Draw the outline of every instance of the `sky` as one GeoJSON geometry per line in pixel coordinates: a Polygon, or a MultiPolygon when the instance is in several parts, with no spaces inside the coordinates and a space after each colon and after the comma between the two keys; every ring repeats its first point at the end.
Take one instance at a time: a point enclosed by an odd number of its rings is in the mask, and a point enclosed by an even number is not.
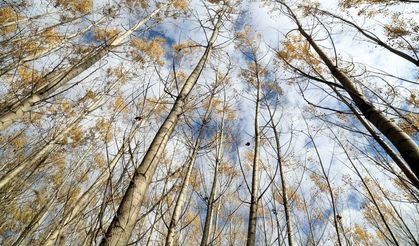
{"type": "MultiPolygon", "coordinates": [[[[224,149],[224,157],[239,171],[239,163],[234,149],[235,143],[241,159],[245,159],[246,153],[252,149],[254,141],[254,94],[240,75],[240,70],[246,68],[249,62],[235,44],[234,34],[249,26],[261,36],[258,45],[261,64],[270,70],[266,80],[277,78],[276,83],[284,90],[279,99],[279,112],[275,118],[279,123],[282,146],[281,151],[289,162],[285,175],[291,189],[313,203],[311,207],[318,207],[328,219],[319,221],[319,230],[327,226],[327,235],[333,235],[331,220],[332,214],[327,193],[318,193],[310,177],[311,174],[320,174],[319,161],[323,163],[338,198],[337,207],[341,216],[349,219],[342,222],[349,228],[357,224],[367,227],[362,208],[367,199],[358,191],[363,189],[359,182],[354,182],[353,187],[344,183],[346,177],[358,180],[344,153],[333,138],[335,133],[344,144],[354,144],[364,150],[372,150],[364,136],[346,131],[318,119],[318,115],[329,114],[326,119],[364,130],[355,120],[343,121],[327,110],[313,109],[303,99],[299,86],[304,89],[304,95],[307,100],[321,106],[346,110],[343,105],[323,91],[325,86],[318,87],[316,83],[309,83],[305,78],[291,79],[296,74],[280,64],[274,53],[283,48],[282,43],[287,35],[296,34],[294,23],[277,9],[277,5],[256,1],[241,1],[230,21],[223,26],[212,56],[201,75],[197,85],[188,102],[205,97],[205,86],[214,81],[214,67],[224,69],[229,58],[232,65],[231,81],[225,92],[238,119],[231,124],[232,132],[229,137],[235,138],[233,145],[224,149]],[[251,147],[245,146],[245,142],[251,142],[251,147]],[[321,159],[316,156],[316,146],[321,159]],[[313,135],[313,142],[308,134],[313,135]]],[[[113,79],[113,75],[107,74],[108,69],[120,65],[128,80],[109,95],[106,105],[97,110],[84,121],[82,127],[87,129],[95,125],[98,118],[112,119],[116,122],[113,131],[115,139],[105,146],[108,159],[116,152],[120,143],[118,139],[133,122],[132,115],[125,113],[116,114],[110,109],[113,101],[119,96],[134,103],[129,106],[129,110],[143,111],[141,99],[163,97],[167,109],[171,107],[173,100],[167,91],[176,94],[176,88],[173,84],[165,88],[163,81],[173,75],[173,66],[187,74],[194,68],[203,49],[194,49],[179,62],[174,62],[172,45],[189,41],[204,45],[206,40],[197,18],[205,22],[208,14],[201,0],[191,0],[189,17],[166,18],[160,23],[148,22],[146,26],[136,31],[133,36],[147,40],[159,37],[165,40],[162,48],[165,52],[162,58],[166,65],[156,68],[151,59],[144,55],[146,62],[140,66],[130,61],[126,51],[131,49],[129,41],[77,77],[59,98],[76,103],[79,96],[90,89],[99,91],[113,79]]],[[[356,65],[353,74],[379,69],[397,77],[418,81],[418,71],[415,66],[375,45],[367,42],[352,29],[339,24],[337,20],[321,17],[332,36],[338,55],[344,62],[342,67],[352,61],[356,65]]],[[[369,28],[381,38],[384,34],[381,27],[392,19],[384,13],[372,18],[359,17],[357,9],[345,11],[339,9],[337,0],[320,1],[320,7],[354,20],[360,25],[369,28]]],[[[102,28],[118,27],[123,31],[153,10],[154,4],[150,2],[149,9],[122,10],[118,17],[100,24],[102,28]]],[[[174,133],[164,153],[177,153],[175,168],[181,165],[188,154],[183,134],[187,133],[188,126],[182,118],[177,130],[182,133],[174,133]]],[[[155,117],[140,130],[142,135],[136,139],[139,145],[136,165],[138,165],[167,111],[155,117]]],[[[382,186],[394,192],[396,187],[381,168],[373,165],[365,156],[358,156],[357,165],[364,164],[382,186]]],[[[70,55],[71,49],[62,49],[33,63],[33,67],[46,72],[51,66],[60,64],[62,55],[70,55]]],[[[395,78],[388,78],[389,83],[404,88],[393,102],[395,106],[407,108],[404,99],[410,95],[409,90],[415,89],[415,85],[395,78]]],[[[330,39],[326,38],[324,30],[309,17],[302,21],[307,28],[314,27],[316,37],[322,37],[319,43],[329,54],[333,53],[330,39]]],[[[197,160],[197,166],[201,171],[201,178],[206,181],[201,190],[192,194],[196,197],[208,190],[211,171],[205,172],[208,160],[201,154],[197,160]]],[[[80,22],[59,28],[62,33],[71,33],[80,30],[94,20],[99,20],[102,14],[94,14],[85,18],[80,22]]],[[[56,9],[47,1],[32,1],[33,6],[24,13],[30,17],[56,9]]],[[[419,19],[413,12],[419,9],[414,5],[401,5],[389,7],[392,12],[408,12],[414,22],[419,19]]],[[[242,179],[235,182],[229,192],[236,193],[243,199],[250,197],[242,179]]],[[[46,135],[39,129],[52,127],[55,121],[46,119],[42,127],[33,126],[27,130],[35,138],[46,135]]],[[[373,90],[386,84],[380,79],[364,76],[360,81],[373,90]]],[[[308,230],[308,223],[303,212],[295,210],[295,221],[305,234],[308,230]],[[297,223],[300,218],[303,222],[297,223]]],[[[261,162],[274,163],[274,151],[267,145],[262,147],[261,162]]],[[[73,43],[97,45],[93,32],[89,31],[73,43]]],[[[184,114],[195,119],[193,127],[197,129],[204,110],[200,109],[184,114]]],[[[418,206],[398,202],[397,206],[402,215],[416,210],[418,206]]],[[[269,182],[269,176],[274,173],[275,167],[271,171],[262,172],[262,191],[269,182]]],[[[43,19],[37,25],[44,26],[57,22],[57,14],[43,19]]],[[[94,0],[94,10],[117,1],[94,0]]],[[[261,128],[268,124],[266,107],[262,107],[261,128]]],[[[215,116],[208,134],[215,132],[218,122],[215,116]]],[[[247,216],[248,206],[241,206],[237,213],[247,216]]],[[[265,130],[263,138],[272,140],[272,131],[265,130]]],[[[199,209],[203,202],[197,199],[195,207],[203,217],[203,212],[199,209]]],[[[167,171],[162,168],[155,177],[157,181],[167,171]]],[[[413,229],[417,219],[406,220],[413,229]]],[[[291,6],[295,8],[302,1],[292,1],[291,6]]],[[[334,245],[333,241],[323,240],[324,245],[334,245]]],[[[250,171],[243,174],[250,183],[250,171]]],[[[124,166],[118,166],[119,174],[124,170],[124,166]]],[[[269,200],[271,195],[268,191],[265,199],[269,200]]],[[[352,146],[351,151],[359,153],[352,146]]],[[[151,185],[160,189],[159,184],[151,185]]],[[[65,118],[56,122],[66,122],[65,118]]],[[[208,36],[212,31],[206,30],[208,36]]],[[[10,133],[17,129],[11,128],[10,133]]],[[[374,233],[373,227],[369,232],[374,233]]]]}

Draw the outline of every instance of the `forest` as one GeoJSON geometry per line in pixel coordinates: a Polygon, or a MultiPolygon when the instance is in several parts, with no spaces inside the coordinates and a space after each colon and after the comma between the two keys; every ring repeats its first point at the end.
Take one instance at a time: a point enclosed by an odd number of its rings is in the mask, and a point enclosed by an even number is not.
{"type": "Polygon", "coordinates": [[[419,1],[413,0],[0,0],[0,245],[102,245],[228,246],[245,245],[311,246],[336,245],[419,245],[419,1]]]}

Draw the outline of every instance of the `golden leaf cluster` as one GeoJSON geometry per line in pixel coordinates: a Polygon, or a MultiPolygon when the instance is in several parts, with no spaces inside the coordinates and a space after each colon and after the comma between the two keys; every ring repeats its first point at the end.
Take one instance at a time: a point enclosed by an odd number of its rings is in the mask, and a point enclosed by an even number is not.
{"type": "Polygon", "coordinates": [[[410,95],[408,99],[407,98],[407,103],[408,103],[413,106],[415,107],[419,107],[419,98],[417,98],[417,91],[413,91],[410,95]]]}
{"type": "Polygon", "coordinates": [[[360,242],[364,242],[368,240],[369,236],[367,231],[358,224],[355,224],[353,231],[356,237],[360,242]]]}
{"type": "Polygon", "coordinates": [[[392,22],[393,23],[384,25],[384,30],[387,36],[391,39],[393,39],[405,36],[409,34],[409,32],[407,29],[407,24],[405,20],[401,18],[400,13],[397,14],[394,14],[392,17],[392,22]]]}
{"type": "Polygon", "coordinates": [[[96,154],[93,159],[95,164],[100,168],[103,168],[105,164],[105,162],[106,162],[104,157],[102,157],[104,156],[100,154],[96,154]]]}
{"type": "Polygon", "coordinates": [[[281,59],[285,60],[289,63],[293,61],[304,61],[308,64],[312,65],[318,71],[320,71],[320,62],[310,51],[310,47],[309,43],[304,40],[301,35],[289,35],[287,39],[282,42],[282,49],[277,53],[277,57],[281,59]]]}
{"type": "Polygon", "coordinates": [[[27,142],[26,137],[26,135],[22,134],[21,134],[11,140],[11,144],[12,146],[14,151],[17,151],[21,149],[25,146],[27,142]]]}
{"type": "Polygon", "coordinates": [[[94,35],[95,39],[101,41],[108,41],[112,40],[117,37],[120,32],[121,31],[117,28],[111,28],[107,29],[97,28],[96,30],[95,28],[94,35]]]}
{"type": "Polygon", "coordinates": [[[344,8],[348,8],[357,7],[363,4],[379,4],[388,3],[391,1],[389,0],[342,0],[339,2],[339,6],[344,8]]]}
{"type": "Polygon", "coordinates": [[[172,47],[173,51],[179,53],[179,52],[183,52],[185,54],[191,54],[193,51],[197,46],[193,41],[189,40],[181,43],[179,43],[173,44],[172,47]]]}
{"type": "Polygon", "coordinates": [[[111,126],[111,122],[108,120],[102,118],[98,120],[95,125],[95,132],[99,133],[102,137],[102,141],[106,142],[104,143],[109,143],[112,139],[113,138],[113,134],[110,131],[111,126]]]}
{"type": "Polygon", "coordinates": [[[413,135],[417,133],[417,129],[419,128],[419,115],[417,114],[412,113],[408,113],[403,116],[407,119],[404,119],[398,124],[400,128],[408,134],[411,135],[413,135]]]}
{"type": "Polygon", "coordinates": [[[116,96],[116,97],[114,101],[113,106],[115,110],[121,110],[125,105],[125,103],[121,95],[120,95],[116,96]]]}
{"type": "Polygon", "coordinates": [[[264,89],[269,91],[274,92],[279,95],[283,95],[283,91],[281,87],[279,86],[277,82],[273,82],[273,81],[271,82],[267,82],[263,84],[264,89]]]}
{"type": "Polygon", "coordinates": [[[70,132],[70,139],[72,140],[72,144],[71,145],[73,148],[77,146],[84,137],[84,134],[80,126],[75,126],[70,132]]]}
{"type": "Polygon", "coordinates": [[[248,150],[245,152],[245,156],[244,157],[246,162],[251,163],[253,163],[254,157],[254,151],[252,150],[248,150]]]}
{"type": "Polygon", "coordinates": [[[130,55],[133,59],[142,64],[146,62],[144,55],[145,55],[161,66],[164,65],[164,61],[161,60],[164,54],[164,49],[165,39],[160,37],[156,37],[150,40],[144,40],[139,38],[135,38],[131,39],[131,44],[130,44],[133,49],[130,53],[130,55]]]}
{"type": "Polygon", "coordinates": [[[86,14],[92,11],[93,7],[93,0],[56,0],[55,2],[57,6],[61,6],[65,9],[73,13],[74,14],[79,13],[86,14]]]}
{"type": "Polygon", "coordinates": [[[256,52],[258,42],[259,42],[261,38],[261,34],[254,31],[251,26],[245,26],[242,32],[237,32],[234,34],[235,38],[237,41],[235,44],[236,48],[243,49],[250,49],[253,53],[256,52]]]}
{"type": "Polygon", "coordinates": [[[197,190],[201,187],[201,183],[199,179],[199,172],[195,169],[193,169],[191,175],[190,181],[190,185],[195,189],[193,190],[197,190]]]}
{"type": "Polygon", "coordinates": [[[113,76],[117,79],[123,83],[127,82],[126,74],[121,65],[117,67],[113,68],[108,68],[107,71],[107,75],[109,76],[113,76]]]}
{"type": "Polygon", "coordinates": [[[245,69],[241,69],[240,73],[240,77],[244,79],[245,82],[252,86],[257,87],[258,80],[260,81],[261,78],[267,75],[267,70],[261,67],[254,62],[250,62],[252,63],[249,63],[247,68],[245,69]]]}
{"type": "Polygon", "coordinates": [[[41,35],[44,40],[49,44],[56,44],[60,42],[61,40],[61,38],[58,32],[53,28],[47,28],[41,35]]]}
{"type": "Polygon", "coordinates": [[[15,24],[6,25],[6,24],[9,23],[15,22],[18,18],[18,16],[14,9],[8,6],[6,7],[1,7],[0,10],[0,25],[5,25],[7,26],[4,26],[0,28],[0,33],[1,35],[5,35],[12,32],[16,30],[16,24],[15,24]]]}
{"type": "Polygon", "coordinates": [[[53,162],[55,166],[56,167],[60,170],[64,170],[66,161],[65,160],[65,155],[63,153],[59,152],[51,156],[50,155],[51,161],[52,162],[53,162]]]}
{"type": "Polygon", "coordinates": [[[189,2],[186,0],[174,0],[173,2],[173,6],[177,9],[182,10],[186,10],[188,8],[189,2]]]}
{"type": "Polygon", "coordinates": [[[227,162],[223,162],[219,165],[218,169],[219,168],[220,173],[227,176],[231,178],[237,177],[241,174],[229,163],[227,162]]]}
{"type": "Polygon", "coordinates": [[[138,4],[140,7],[145,9],[149,7],[148,1],[146,0],[124,0],[126,4],[130,7],[136,7],[138,4]]]}
{"type": "Polygon", "coordinates": [[[328,188],[327,184],[322,178],[322,177],[314,173],[312,173],[311,175],[310,173],[310,178],[316,186],[317,187],[318,187],[321,192],[326,192],[328,188]]]}
{"type": "Polygon", "coordinates": [[[75,114],[74,109],[73,111],[73,106],[66,100],[64,100],[61,104],[61,109],[63,113],[67,116],[74,116],[75,114]]]}
{"type": "Polygon", "coordinates": [[[96,97],[96,93],[95,92],[91,90],[87,90],[85,94],[82,98],[81,101],[83,102],[88,100],[92,100],[96,97]]]}
{"type": "Polygon", "coordinates": [[[31,86],[38,86],[45,82],[39,72],[33,69],[31,69],[26,66],[20,66],[18,69],[18,74],[20,78],[19,85],[20,89],[28,88],[28,89],[33,87],[31,86]]]}

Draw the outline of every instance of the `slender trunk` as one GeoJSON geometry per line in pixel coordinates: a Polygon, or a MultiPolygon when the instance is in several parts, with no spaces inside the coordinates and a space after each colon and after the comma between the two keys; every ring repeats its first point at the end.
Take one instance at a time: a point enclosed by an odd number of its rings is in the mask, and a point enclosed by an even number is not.
{"type": "Polygon", "coordinates": [[[76,202],[72,203],[64,214],[62,219],[60,223],[47,237],[44,245],[48,246],[52,246],[55,244],[56,240],[60,238],[60,235],[64,229],[75,217],[79,215],[92,199],[96,194],[97,191],[110,177],[114,168],[128,147],[137,129],[138,129],[142,126],[144,121],[141,122],[141,123],[132,129],[128,137],[125,139],[123,144],[109,164],[106,171],[102,173],[90,187],[78,198],[76,202]]]}
{"type": "MultiPolygon", "coordinates": [[[[37,167],[37,165],[41,160],[45,158],[56,148],[58,143],[65,139],[68,135],[86,116],[97,108],[100,104],[102,100],[105,96],[105,94],[95,99],[93,103],[85,110],[74,120],[61,131],[61,132],[38,151],[22,162],[17,166],[8,172],[2,177],[0,179],[0,190],[10,183],[13,179],[23,171],[31,167],[37,167]]],[[[109,88],[112,88],[117,84],[115,83],[109,88]]]]}
{"type": "Polygon", "coordinates": [[[390,52],[414,64],[419,67],[419,60],[418,60],[403,52],[399,50],[395,49],[386,43],[381,40],[374,34],[367,30],[365,30],[353,22],[347,20],[339,16],[323,10],[318,10],[322,13],[324,13],[342,21],[343,22],[353,27],[357,30],[363,35],[370,40],[374,42],[382,47],[386,49],[390,52]]]}
{"type": "Polygon", "coordinates": [[[364,169],[368,174],[375,184],[378,189],[380,190],[384,197],[390,205],[394,212],[397,216],[397,219],[391,212],[391,215],[398,224],[398,225],[402,231],[406,233],[407,238],[411,241],[412,245],[419,245],[419,244],[415,238],[415,237],[394,205],[392,201],[387,195],[386,193],[381,186],[377,181],[366,168],[363,164],[360,165],[363,165],[364,169]],[[405,229],[402,228],[404,227],[405,229]]]}
{"type": "MultiPolygon", "coordinates": [[[[210,241],[210,245],[212,245],[222,231],[219,232],[220,218],[221,214],[220,216],[221,207],[223,203],[223,198],[222,196],[218,198],[219,200],[216,206],[215,207],[213,214],[214,221],[212,233],[213,234],[212,238],[213,237],[212,241],[210,241]]],[[[218,245],[220,245],[220,242],[222,241],[219,241],[218,245]]]]}
{"type": "Polygon", "coordinates": [[[217,139],[217,145],[214,172],[210,194],[207,204],[206,218],[200,245],[204,246],[208,245],[209,235],[211,234],[213,221],[213,214],[217,185],[218,173],[219,165],[221,162],[222,151],[224,138],[224,114],[223,112],[222,120],[219,133],[217,139]]]}
{"type": "Polygon", "coordinates": [[[4,23],[5,24],[0,25],[0,28],[9,27],[7,26],[15,25],[21,23],[29,22],[29,21],[38,19],[42,17],[58,13],[60,12],[51,12],[53,13],[49,13],[37,15],[32,17],[18,18],[16,20],[4,23]]]}
{"type": "Polygon", "coordinates": [[[159,129],[149,147],[139,167],[136,169],[133,177],[123,198],[115,216],[112,221],[100,245],[126,245],[129,240],[136,223],[139,209],[158,164],[161,154],[165,148],[170,136],[176,125],[179,117],[182,113],[183,107],[190,92],[195,85],[213,48],[216,39],[221,25],[221,18],[224,13],[220,13],[212,34],[204,53],[198,63],[185,82],[168,116],[159,129]]]}
{"type": "Polygon", "coordinates": [[[55,137],[51,140],[49,142],[33,155],[28,158],[24,161],[8,172],[2,177],[0,179],[0,190],[4,188],[9,184],[10,184],[13,179],[25,170],[29,169],[32,167],[38,167],[37,163],[39,163],[51,153],[52,153],[55,148],[57,148],[57,143],[58,143],[68,136],[69,132],[77,126],[79,122],[83,119],[86,113],[84,113],[78,117],[74,120],[68,125],[55,137]]]}
{"type": "MultiPolygon", "coordinates": [[[[332,88],[343,103],[347,105],[352,112],[360,122],[366,129],[371,135],[373,138],[384,150],[392,159],[396,164],[402,171],[406,176],[411,183],[419,190],[419,181],[409,168],[406,165],[402,159],[400,158],[398,154],[393,151],[393,150],[371,127],[358,112],[342,95],[336,88],[332,87],[332,88]]],[[[406,185],[404,181],[402,180],[403,184],[406,185]]]]}
{"type": "Polygon", "coordinates": [[[356,87],[349,77],[338,68],[326,54],[317,44],[310,35],[305,31],[295,15],[289,7],[285,3],[280,3],[286,8],[298,27],[299,32],[301,33],[313,48],[328,68],[333,76],[338,80],[346,91],[350,96],[359,110],[365,117],[369,121],[394,145],[408,165],[409,165],[416,177],[419,177],[419,152],[419,148],[413,139],[408,135],[395,123],[390,120],[363,95],[356,87]]]}
{"type": "Polygon", "coordinates": [[[394,244],[398,246],[399,244],[392,230],[388,224],[386,220],[384,215],[381,210],[373,195],[373,194],[369,188],[368,184],[367,184],[359,171],[356,166],[353,162],[349,155],[349,154],[339,139],[332,130],[332,133],[335,137],[348,159],[355,171],[357,175],[360,179],[362,183],[367,191],[370,198],[372,202],[376,208],[378,213],[379,213],[380,218],[384,224],[392,239],[394,244]]]}
{"type": "MultiPolygon", "coordinates": [[[[13,246],[20,245],[25,245],[28,243],[25,241],[29,240],[28,236],[31,236],[34,231],[36,231],[45,219],[48,213],[59,197],[61,191],[65,183],[61,183],[56,192],[54,196],[50,198],[48,202],[44,205],[42,207],[35,215],[30,222],[20,234],[18,238],[13,244],[13,246]]],[[[73,170],[77,170],[78,168],[83,162],[90,152],[91,150],[91,145],[86,151],[80,158],[76,163],[73,170]]]]}
{"type": "MultiPolygon", "coordinates": [[[[292,223],[292,219],[289,206],[289,202],[287,190],[287,186],[284,174],[282,159],[281,150],[281,145],[278,131],[275,123],[273,117],[274,117],[272,112],[268,104],[267,103],[267,107],[270,118],[271,126],[274,133],[276,152],[279,170],[281,186],[281,190],[284,209],[285,218],[286,222],[287,236],[289,246],[293,246],[294,244],[293,231],[292,223]]],[[[280,241],[279,236],[280,238],[280,234],[278,234],[278,240],[280,241]]]]}
{"type": "Polygon", "coordinates": [[[205,129],[208,122],[211,111],[213,98],[213,94],[211,94],[209,105],[202,120],[202,123],[196,140],[195,141],[192,151],[187,159],[187,167],[185,176],[177,199],[175,205],[168,229],[168,232],[166,236],[165,245],[170,246],[174,245],[174,238],[176,230],[176,226],[180,218],[182,208],[185,202],[185,198],[190,181],[190,179],[198,152],[200,148],[205,129]]]}
{"type": "Polygon", "coordinates": [[[255,144],[253,160],[252,178],[251,191],[251,197],[249,214],[248,223],[247,242],[247,246],[254,246],[256,242],[256,236],[257,212],[259,199],[258,195],[259,183],[259,155],[260,141],[259,118],[260,105],[261,83],[259,77],[258,65],[255,61],[256,69],[257,91],[255,109],[254,127],[255,137],[255,144]]]}
{"type": "Polygon", "coordinates": [[[338,68],[308,34],[299,25],[299,31],[307,40],[327,66],[332,74],[341,84],[349,94],[354,101],[355,104],[365,117],[368,120],[385,136],[386,136],[393,145],[397,148],[401,155],[408,164],[417,177],[419,176],[419,153],[419,149],[415,142],[395,123],[389,119],[378,109],[371,103],[368,100],[355,86],[353,82],[341,71],[338,68]]]}
{"type": "Polygon", "coordinates": [[[84,29],[71,35],[67,37],[66,37],[59,42],[55,44],[50,45],[50,47],[41,50],[36,52],[35,53],[23,58],[16,62],[0,69],[0,76],[28,62],[30,62],[50,54],[54,51],[58,49],[61,45],[66,43],[70,40],[80,35],[85,33],[91,29],[94,26],[105,20],[105,18],[102,18],[95,23],[93,23],[84,29]]]}
{"type": "MultiPolygon", "coordinates": [[[[333,220],[336,233],[337,237],[337,241],[338,245],[342,245],[339,229],[338,220],[337,218],[338,216],[336,208],[335,198],[333,192],[328,176],[324,168],[324,166],[316,144],[313,138],[309,132],[309,136],[313,145],[315,149],[318,160],[319,160],[322,172],[328,188],[331,200],[332,209],[333,213],[333,220]]],[[[307,127],[308,129],[308,124],[307,127]]]]}
{"type": "MultiPolygon", "coordinates": [[[[282,235],[280,228],[280,223],[278,218],[278,214],[276,213],[274,213],[276,225],[277,241],[278,246],[281,246],[282,244],[282,243],[281,239],[282,235]]],[[[288,241],[289,243],[289,238],[288,241]]]]}
{"type": "Polygon", "coordinates": [[[23,117],[26,113],[30,112],[33,106],[51,95],[56,89],[65,84],[89,68],[108,54],[113,49],[119,46],[125,39],[142,26],[149,20],[158,14],[164,7],[169,6],[166,4],[155,10],[149,15],[140,21],[121,35],[114,38],[110,45],[105,45],[99,48],[86,58],[81,60],[80,62],[63,72],[52,73],[43,78],[48,82],[38,88],[29,96],[12,105],[6,107],[7,112],[0,116],[0,131],[12,124],[17,120],[23,117]]]}

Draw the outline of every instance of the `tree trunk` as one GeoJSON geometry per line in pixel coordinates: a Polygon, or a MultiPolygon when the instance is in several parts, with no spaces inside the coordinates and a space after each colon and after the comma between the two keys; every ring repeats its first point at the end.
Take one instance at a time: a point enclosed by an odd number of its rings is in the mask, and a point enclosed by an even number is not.
{"type": "Polygon", "coordinates": [[[371,122],[396,148],[400,153],[403,158],[410,167],[417,178],[419,177],[419,148],[413,139],[408,135],[395,123],[389,119],[378,109],[371,103],[368,100],[356,87],[349,77],[342,72],[323,51],[312,38],[303,28],[297,17],[286,3],[280,2],[280,4],[286,8],[290,16],[296,24],[301,35],[306,39],[316,52],[320,58],[328,68],[333,76],[339,81],[342,86],[352,99],[357,107],[367,120],[371,122]]]}
{"type": "Polygon", "coordinates": [[[77,201],[70,205],[63,217],[59,225],[57,225],[53,231],[48,235],[43,245],[50,246],[55,245],[56,240],[60,238],[60,235],[65,227],[77,216],[79,215],[92,199],[96,194],[97,190],[110,178],[112,170],[114,169],[119,160],[122,156],[129,145],[132,138],[137,129],[141,127],[141,124],[132,129],[129,136],[125,139],[123,144],[109,164],[105,172],[102,173],[96,180],[77,200],[77,201]]]}
{"type": "Polygon", "coordinates": [[[115,216],[112,221],[104,237],[101,242],[101,245],[126,245],[130,238],[132,231],[135,226],[141,204],[158,164],[161,154],[165,148],[170,136],[176,125],[179,117],[182,113],[183,107],[190,92],[196,83],[212,50],[221,25],[221,18],[224,13],[220,13],[212,34],[204,53],[196,66],[185,82],[169,114],[157,132],[144,157],[140,165],[135,172],[133,177],[123,198],[115,216]]]}
{"type": "Polygon", "coordinates": [[[349,155],[348,151],[346,150],[341,142],[337,137],[333,131],[332,132],[344,152],[355,171],[357,175],[360,179],[365,188],[366,189],[371,200],[378,212],[381,219],[390,235],[391,239],[392,239],[394,244],[398,246],[399,244],[392,230],[388,224],[382,211],[375,199],[373,194],[368,185],[365,181],[361,174],[354,163],[353,162],[349,155]]]}
{"type": "Polygon", "coordinates": [[[395,123],[389,119],[378,109],[356,88],[354,83],[341,71],[339,69],[323,51],[312,38],[302,27],[296,19],[299,31],[306,39],[329,69],[332,74],[342,85],[353,100],[355,104],[365,117],[368,120],[385,136],[389,139],[389,140],[398,150],[403,158],[408,164],[417,177],[419,176],[419,149],[415,142],[395,123]]]}
{"type": "MultiPolygon", "coordinates": [[[[332,88],[343,103],[346,104],[355,116],[371,135],[374,140],[379,144],[390,157],[402,171],[411,183],[419,190],[419,181],[409,168],[408,168],[404,162],[394,150],[380,137],[364,119],[354,107],[347,101],[346,100],[336,88],[332,87],[332,88]]],[[[406,185],[404,180],[402,180],[403,184],[406,185]]]]}
{"type": "MultiPolygon", "coordinates": [[[[103,95],[98,98],[85,110],[74,120],[68,125],[55,137],[51,140],[37,152],[22,162],[17,166],[0,178],[0,190],[4,188],[8,184],[18,175],[23,171],[31,167],[36,167],[38,163],[52,152],[59,142],[65,139],[68,135],[84,118],[86,116],[97,108],[105,95],[103,95]]],[[[115,86],[116,82],[110,87],[109,90],[115,86]]]]}
{"type": "Polygon", "coordinates": [[[31,95],[11,105],[5,107],[7,111],[4,114],[0,115],[0,131],[12,124],[17,120],[23,117],[26,113],[30,112],[33,106],[51,95],[56,89],[65,84],[89,68],[108,54],[113,49],[117,47],[129,36],[135,31],[142,26],[149,20],[155,16],[164,8],[169,4],[165,4],[155,10],[149,15],[140,21],[121,35],[117,36],[109,45],[105,45],[99,48],[86,58],[81,60],[80,62],[63,72],[51,73],[44,77],[44,79],[49,82],[35,89],[35,91],[31,95]]]}
{"type": "Polygon", "coordinates": [[[208,245],[209,237],[210,233],[211,235],[213,220],[213,213],[216,193],[218,174],[218,168],[221,161],[224,133],[224,113],[223,115],[219,134],[217,138],[217,145],[214,172],[211,189],[209,199],[208,197],[206,216],[201,242],[200,246],[206,246],[208,245]]]}
{"type": "MultiPolygon", "coordinates": [[[[41,208],[35,215],[31,220],[31,221],[20,234],[18,238],[13,244],[13,246],[21,245],[25,245],[28,243],[27,241],[34,231],[36,231],[45,219],[48,213],[57,200],[63,187],[65,183],[64,181],[63,183],[61,183],[56,192],[54,196],[50,198],[48,202],[41,207],[41,208]]],[[[83,162],[90,152],[92,146],[90,146],[86,151],[80,158],[74,166],[73,170],[77,170],[78,168],[83,162]]]]}
{"type": "Polygon", "coordinates": [[[252,176],[251,193],[251,197],[249,214],[248,223],[247,242],[247,246],[254,246],[256,241],[256,234],[257,214],[259,198],[258,196],[259,182],[259,155],[260,141],[259,118],[260,105],[261,83],[259,77],[258,65],[255,61],[256,69],[257,91],[255,109],[254,127],[255,137],[255,143],[253,161],[252,176]]]}
{"type": "MultiPolygon", "coordinates": [[[[274,134],[276,149],[275,153],[276,152],[279,170],[281,185],[282,198],[283,202],[285,216],[287,233],[288,244],[289,246],[293,246],[294,244],[292,221],[288,200],[287,187],[287,186],[284,174],[282,159],[281,152],[281,146],[280,142],[279,133],[276,127],[276,125],[273,119],[273,114],[270,109],[269,105],[267,103],[267,108],[269,113],[271,125],[274,134]]],[[[278,234],[278,239],[280,242],[280,234],[278,234]]]]}
{"type": "Polygon", "coordinates": [[[189,186],[190,180],[196,157],[200,148],[205,128],[209,120],[209,118],[212,108],[213,95],[212,93],[210,98],[209,105],[202,120],[202,123],[200,127],[199,132],[191,153],[190,154],[187,159],[187,165],[186,174],[183,181],[178,197],[176,201],[173,213],[171,218],[166,237],[165,245],[170,246],[174,245],[174,238],[176,230],[176,226],[180,218],[182,208],[185,202],[185,198],[188,186],[189,186]]]}

